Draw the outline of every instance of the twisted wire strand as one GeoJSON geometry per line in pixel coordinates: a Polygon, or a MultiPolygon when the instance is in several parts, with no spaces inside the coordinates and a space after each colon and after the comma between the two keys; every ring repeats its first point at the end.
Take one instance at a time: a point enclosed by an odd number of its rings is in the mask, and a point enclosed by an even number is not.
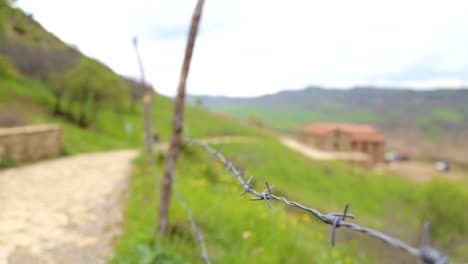
{"type": "Polygon", "coordinates": [[[175,185],[174,191],[178,201],[181,205],[187,214],[190,222],[191,223],[191,227],[197,238],[199,245],[200,243],[202,257],[205,262],[205,263],[210,264],[212,263],[208,254],[203,234],[200,228],[198,227],[194,218],[191,210],[184,200],[182,196],[178,190],[175,185]]]}
{"type": "Polygon", "coordinates": [[[201,252],[201,256],[205,263],[210,264],[212,264],[211,260],[208,253],[205,241],[203,234],[201,230],[196,223],[195,219],[191,210],[183,198],[183,197],[177,187],[177,182],[176,182],[174,177],[172,177],[172,180],[174,184],[174,192],[179,203],[182,207],[188,216],[191,226],[191,228],[197,238],[197,240],[200,245],[201,252]]]}
{"type": "Polygon", "coordinates": [[[271,208],[269,200],[277,200],[289,206],[298,208],[311,214],[324,223],[332,225],[331,236],[331,244],[335,246],[335,237],[336,229],[340,227],[345,227],[351,230],[365,234],[385,242],[393,247],[404,251],[416,257],[426,264],[448,264],[449,260],[447,256],[438,251],[427,244],[428,233],[429,225],[426,223],[423,228],[421,240],[421,244],[419,248],[413,247],[396,238],[379,231],[363,227],[354,223],[345,221],[347,217],[353,219],[354,215],[348,213],[349,203],[345,208],[343,213],[334,213],[324,214],[315,209],[303,205],[297,202],[291,201],[283,197],[274,195],[271,191],[274,186],[270,186],[266,181],[266,190],[259,192],[255,190],[250,184],[252,177],[245,181],[242,172],[235,167],[233,163],[229,160],[220,152],[216,149],[210,146],[208,143],[185,136],[184,138],[187,143],[201,146],[208,152],[214,156],[225,166],[227,171],[230,171],[243,187],[245,191],[240,195],[250,194],[255,197],[249,199],[253,201],[265,201],[267,205],[271,208]]]}

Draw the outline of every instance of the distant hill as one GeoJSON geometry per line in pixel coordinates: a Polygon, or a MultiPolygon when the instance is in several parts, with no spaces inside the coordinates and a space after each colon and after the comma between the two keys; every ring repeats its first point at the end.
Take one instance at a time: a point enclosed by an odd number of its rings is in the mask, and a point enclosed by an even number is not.
{"type": "Polygon", "coordinates": [[[285,91],[269,95],[249,98],[218,97],[204,96],[192,96],[189,100],[194,102],[196,98],[202,98],[203,105],[212,110],[226,113],[239,118],[247,118],[252,115],[258,116],[267,126],[282,130],[296,131],[305,123],[318,121],[364,123],[370,123],[389,130],[405,127],[418,128],[424,131],[430,137],[438,137],[445,133],[459,133],[468,131],[468,89],[452,90],[419,91],[399,89],[357,88],[346,90],[326,89],[313,87],[301,90],[285,91]]]}
{"type": "Polygon", "coordinates": [[[283,91],[274,94],[248,98],[217,97],[209,96],[189,96],[189,102],[200,104],[213,111],[227,114],[240,119],[260,124],[283,132],[298,133],[304,124],[312,122],[336,122],[367,123],[379,127],[387,137],[389,148],[401,149],[429,159],[444,158],[460,162],[466,163],[468,140],[468,89],[450,90],[445,89],[426,91],[419,91],[404,89],[385,89],[370,87],[363,87],[347,90],[327,89],[315,87],[310,87],[300,90],[283,91]]]}

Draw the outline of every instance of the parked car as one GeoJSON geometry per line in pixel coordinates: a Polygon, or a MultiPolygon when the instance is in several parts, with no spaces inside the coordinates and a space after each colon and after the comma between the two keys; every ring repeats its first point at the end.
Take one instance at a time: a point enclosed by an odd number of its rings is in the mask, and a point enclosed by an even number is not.
{"type": "Polygon", "coordinates": [[[403,153],[393,152],[386,152],[384,156],[386,162],[404,161],[408,161],[409,159],[408,155],[402,154],[403,153]]]}
{"type": "Polygon", "coordinates": [[[448,163],[444,161],[439,161],[435,163],[435,166],[438,171],[442,172],[446,172],[450,171],[451,168],[449,163],[448,163]]]}

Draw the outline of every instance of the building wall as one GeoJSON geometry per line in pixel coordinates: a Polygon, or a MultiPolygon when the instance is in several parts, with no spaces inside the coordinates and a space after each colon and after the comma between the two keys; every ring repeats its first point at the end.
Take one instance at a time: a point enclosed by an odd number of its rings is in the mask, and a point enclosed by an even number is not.
{"type": "Polygon", "coordinates": [[[351,139],[349,135],[340,131],[336,131],[333,133],[329,133],[323,136],[319,136],[315,135],[309,136],[309,141],[317,148],[322,150],[331,151],[346,152],[351,151],[351,139]]]}
{"type": "Polygon", "coordinates": [[[368,154],[372,160],[370,161],[374,163],[382,162],[384,159],[384,154],[385,146],[384,142],[377,142],[361,140],[362,141],[354,141],[348,133],[341,131],[337,130],[337,131],[323,135],[305,134],[302,135],[303,141],[308,144],[312,145],[317,148],[323,150],[327,151],[348,152],[360,152],[368,154]]]}
{"type": "Polygon", "coordinates": [[[33,161],[51,157],[57,155],[63,147],[62,137],[62,130],[60,127],[53,125],[39,125],[37,126],[28,126],[8,128],[0,128],[0,160],[7,157],[17,161],[33,161]]]}
{"type": "Polygon", "coordinates": [[[385,147],[385,143],[383,142],[379,142],[375,147],[373,155],[374,159],[374,162],[383,162],[384,160],[385,147]]]}
{"type": "Polygon", "coordinates": [[[315,145],[315,137],[312,136],[305,133],[302,133],[300,136],[301,141],[306,144],[311,145],[315,145]]]}
{"type": "Polygon", "coordinates": [[[357,141],[359,142],[354,142],[352,143],[353,149],[353,151],[356,151],[365,153],[369,154],[369,155],[374,163],[378,162],[382,162],[384,159],[384,155],[385,145],[383,142],[363,141],[357,141]]]}

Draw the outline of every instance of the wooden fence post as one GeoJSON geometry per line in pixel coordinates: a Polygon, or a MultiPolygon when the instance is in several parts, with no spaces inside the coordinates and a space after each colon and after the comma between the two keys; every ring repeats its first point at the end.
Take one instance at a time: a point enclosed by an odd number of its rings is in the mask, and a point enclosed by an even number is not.
{"type": "Polygon", "coordinates": [[[154,167],[153,143],[153,139],[151,121],[151,115],[153,99],[153,92],[151,88],[146,86],[145,78],[144,69],[140,54],[138,48],[138,44],[137,37],[133,37],[133,45],[134,45],[139,65],[141,78],[140,82],[145,88],[145,92],[143,98],[143,123],[144,141],[144,145],[146,153],[147,159],[147,164],[152,167],[154,167]]]}
{"type": "Polygon", "coordinates": [[[183,114],[185,97],[186,83],[195,42],[205,0],[198,0],[196,7],[193,14],[189,35],[186,47],[185,55],[178,86],[177,96],[175,100],[174,111],[172,123],[173,123],[172,135],[168,152],[166,159],[164,174],[161,187],[161,191],[158,226],[159,234],[162,235],[166,233],[168,226],[168,217],[172,186],[174,175],[174,168],[179,152],[183,127],[183,114]]]}

